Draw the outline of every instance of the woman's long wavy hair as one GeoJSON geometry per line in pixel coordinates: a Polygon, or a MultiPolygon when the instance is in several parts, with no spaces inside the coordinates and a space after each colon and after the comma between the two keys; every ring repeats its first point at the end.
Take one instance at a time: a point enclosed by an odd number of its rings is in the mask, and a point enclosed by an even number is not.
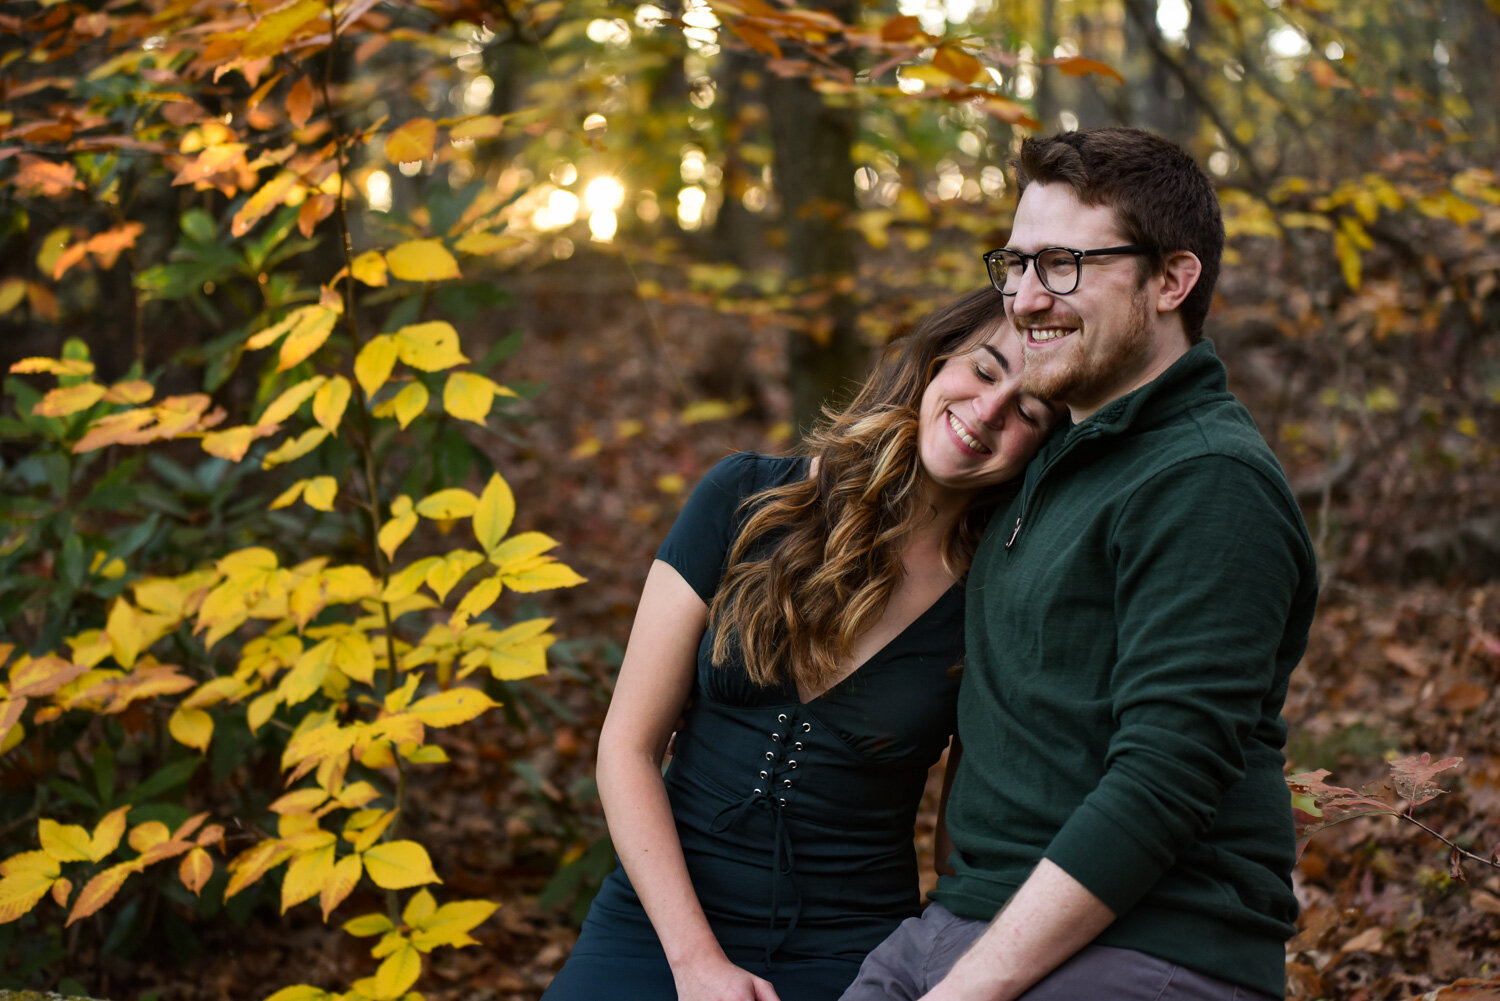
{"type": "MultiPolygon", "coordinates": [[[[903,548],[929,511],[921,488],[925,476],[918,451],[918,412],[924,392],[943,361],[971,350],[1004,319],[1003,297],[989,287],[959,298],[925,318],[910,334],[893,342],[857,397],[841,412],[825,411],[825,424],[808,437],[808,452],[816,458],[816,475],[758,493],[744,502],[751,514],[730,551],[727,571],[710,607],[710,621],[716,630],[712,660],[721,667],[737,644],[751,679],[766,687],[792,681],[803,690],[822,692],[835,680],[858,638],[876,623],[903,577],[903,548]]],[[[997,501],[1015,489],[1012,483],[985,491],[961,516],[943,543],[943,565],[957,578],[966,572],[985,521],[997,501]]]]}

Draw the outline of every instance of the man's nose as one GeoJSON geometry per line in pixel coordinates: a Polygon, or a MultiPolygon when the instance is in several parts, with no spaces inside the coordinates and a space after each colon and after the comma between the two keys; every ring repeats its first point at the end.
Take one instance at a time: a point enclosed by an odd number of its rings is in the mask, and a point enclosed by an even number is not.
{"type": "Polygon", "coordinates": [[[1019,284],[1011,302],[1012,312],[1016,315],[1029,315],[1047,311],[1053,305],[1053,294],[1042,284],[1037,266],[1034,262],[1021,273],[1019,284]]]}

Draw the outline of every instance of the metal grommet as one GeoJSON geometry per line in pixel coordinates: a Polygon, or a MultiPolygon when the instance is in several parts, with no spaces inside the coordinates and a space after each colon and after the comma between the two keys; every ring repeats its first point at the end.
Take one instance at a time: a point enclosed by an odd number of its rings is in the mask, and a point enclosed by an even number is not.
{"type": "Polygon", "coordinates": [[[759,795],[764,794],[764,790],[758,787],[753,790],[753,794],[759,795]]]}
{"type": "Polygon", "coordinates": [[[791,788],[793,784],[790,779],[784,779],[783,784],[784,788],[791,788]]]}
{"type": "Polygon", "coordinates": [[[758,774],[760,778],[764,779],[768,778],[768,772],[765,770],[760,770],[758,774]]]}
{"type": "Polygon", "coordinates": [[[798,765],[797,761],[794,759],[789,759],[787,764],[790,769],[796,769],[798,765]]]}
{"type": "Polygon", "coordinates": [[[777,801],[779,805],[785,806],[787,801],[784,797],[778,797],[777,801]]]}
{"type": "Polygon", "coordinates": [[[788,718],[787,714],[783,713],[777,716],[778,722],[784,723],[787,722],[788,718]]]}
{"type": "Polygon", "coordinates": [[[801,741],[796,741],[793,746],[795,750],[802,750],[804,745],[801,741]]]}
{"type": "Polygon", "coordinates": [[[773,742],[780,742],[781,738],[780,734],[773,732],[769,735],[773,742]]]}
{"type": "Polygon", "coordinates": [[[802,730],[804,733],[808,732],[812,729],[811,724],[807,722],[803,722],[801,725],[802,730]]]}
{"type": "Polygon", "coordinates": [[[767,761],[773,761],[775,757],[774,752],[766,751],[764,756],[767,761]]]}

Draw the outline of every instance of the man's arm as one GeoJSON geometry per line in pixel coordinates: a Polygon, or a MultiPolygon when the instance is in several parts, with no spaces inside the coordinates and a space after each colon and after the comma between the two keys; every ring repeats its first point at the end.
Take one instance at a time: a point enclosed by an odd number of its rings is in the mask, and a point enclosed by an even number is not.
{"type": "Polygon", "coordinates": [[[1055,864],[1044,858],[977,941],[962,955],[942,981],[921,1001],[1012,1001],[1093,940],[1117,917],[1106,905],[1055,864]]]}

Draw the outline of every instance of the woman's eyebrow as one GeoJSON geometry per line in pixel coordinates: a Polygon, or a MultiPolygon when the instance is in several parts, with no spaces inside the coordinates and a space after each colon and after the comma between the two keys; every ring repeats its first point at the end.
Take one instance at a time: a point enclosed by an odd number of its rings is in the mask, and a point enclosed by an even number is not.
{"type": "Polygon", "coordinates": [[[992,355],[1001,367],[1004,372],[1009,373],[1011,369],[1011,365],[999,350],[989,343],[987,343],[981,346],[992,355]]]}

